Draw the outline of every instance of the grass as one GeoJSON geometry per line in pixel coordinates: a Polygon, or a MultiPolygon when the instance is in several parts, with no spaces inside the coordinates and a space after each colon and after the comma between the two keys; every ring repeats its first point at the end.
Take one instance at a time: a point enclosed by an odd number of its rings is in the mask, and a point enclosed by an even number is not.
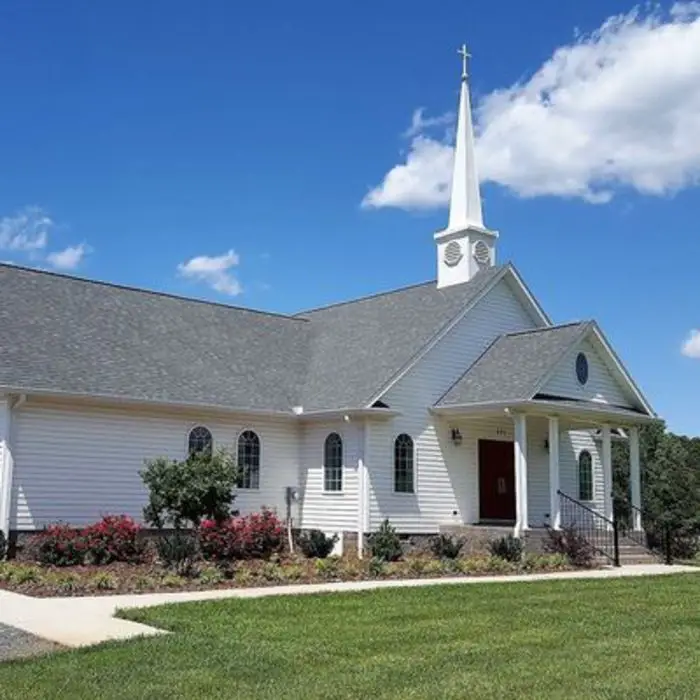
{"type": "Polygon", "coordinates": [[[223,698],[251,699],[412,698],[513,698],[695,698],[700,696],[700,665],[696,659],[700,641],[700,575],[690,574],[651,578],[471,585],[385,590],[364,593],[205,602],[129,611],[127,618],[173,630],[173,635],[62,653],[29,662],[13,662],[0,666],[0,698],[142,699],[223,698]]]}

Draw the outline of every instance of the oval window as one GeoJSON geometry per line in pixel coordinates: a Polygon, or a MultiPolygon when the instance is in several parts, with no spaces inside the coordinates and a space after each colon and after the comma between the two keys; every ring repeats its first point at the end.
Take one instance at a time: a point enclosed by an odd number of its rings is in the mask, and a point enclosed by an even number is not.
{"type": "Polygon", "coordinates": [[[584,353],[578,353],[576,360],[576,375],[578,380],[581,385],[585,385],[587,383],[589,375],[589,367],[587,358],[584,353]]]}

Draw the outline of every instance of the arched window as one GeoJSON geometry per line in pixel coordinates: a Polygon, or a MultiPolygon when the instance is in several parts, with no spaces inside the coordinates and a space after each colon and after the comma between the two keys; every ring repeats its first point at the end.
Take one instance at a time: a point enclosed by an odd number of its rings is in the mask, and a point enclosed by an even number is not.
{"type": "Polygon", "coordinates": [[[204,452],[212,452],[213,440],[212,435],[208,428],[200,425],[191,429],[188,438],[188,455],[192,455],[204,452]]]}
{"type": "Polygon", "coordinates": [[[324,446],[324,491],[342,491],[343,451],[342,439],[338,433],[332,433],[327,436],[324,446]]]}
{"type": "Polygon", "coordinates": [[[590,452],[585,450],[580,453],[578,461],[579,485],[579,500],[586,501],[593,501],[593,461],[590,452]]]}
{"type": "Polygon", "coordinates": [[[239,488],[248,489],[259,489],[260,459],[260,441],[258,436],[254,431],[246,430],[240,434],[238,441],[238,451],[237,449],[238,460],[237,464],[241,473],[239,479],[239,488]]]}
{"type": "Polygon", "coordinates": [[[394,491],[398,493],[414,493],[414,446],[412,438],[406,434],[401,434],[396,438],[394,448],[394,491]]]}

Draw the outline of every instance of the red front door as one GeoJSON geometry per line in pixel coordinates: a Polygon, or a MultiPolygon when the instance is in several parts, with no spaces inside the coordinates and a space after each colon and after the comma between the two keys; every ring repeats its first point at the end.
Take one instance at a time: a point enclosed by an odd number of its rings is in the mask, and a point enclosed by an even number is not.
{"type": "Polygon", "coordinates": [[[515,492],[514,446],[512,442],[484,440],[479,440],[479,479],[480,501],[480,520],[501,520],[514,521],[516,517],[515,492]]]}

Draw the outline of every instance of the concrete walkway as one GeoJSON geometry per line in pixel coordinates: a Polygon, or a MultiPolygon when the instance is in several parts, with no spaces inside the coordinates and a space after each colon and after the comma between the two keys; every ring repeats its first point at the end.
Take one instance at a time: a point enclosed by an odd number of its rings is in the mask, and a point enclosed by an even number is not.
{"type": "Polygon", "coordinates": [[[152,627],[112,617],[118,609],[156,606],[171,603],[234,598],[241,599],[285,595],[361,591],[389,588],[447,585],[482,584],[497,582],[507,583],[579,579],[603,579],[627,577],[663,575],[686,572],[700,572],[699,567],[652,564],[595,570],[523,575],[404,580],[386,580],[292,585],[243,589],[224,589],[208,591],[103,596],[99,597],[51,598],[35,598],[0,590],[0,624],[5,624],[60,644],[72,647],[86,646],[110,640],[162,634],[167,633],[152,627]]]}

